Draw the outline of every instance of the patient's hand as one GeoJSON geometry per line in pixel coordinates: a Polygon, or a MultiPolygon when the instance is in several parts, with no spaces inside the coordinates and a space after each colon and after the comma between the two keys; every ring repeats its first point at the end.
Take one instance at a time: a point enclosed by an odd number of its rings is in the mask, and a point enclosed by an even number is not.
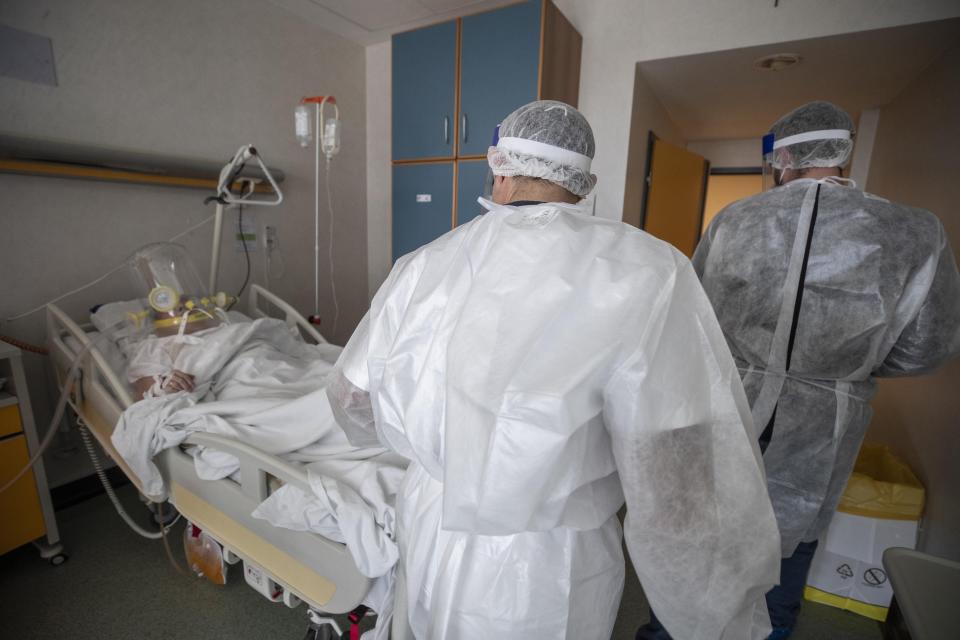
{"type": "Polygon", "coordinates": [[[171,393],[182,391],[193,392],[195,385],[194,376],[178,370],[173,370],[170,375],[165,378],[161,386],[164,391],[171,393]]]}
{"type": "MultiPolygon", "coordinates": [[[[175,393],[181,391],[192,392],[195,387],[195,377],[179,370],[173,370],[169,375],[162,377],[161,384],[161,390],[165,393],[175,393]]],[[[134,381],[134,388],[140,398],[144,398],[155,382],[153,377],[144,377],[134,381]]]]}

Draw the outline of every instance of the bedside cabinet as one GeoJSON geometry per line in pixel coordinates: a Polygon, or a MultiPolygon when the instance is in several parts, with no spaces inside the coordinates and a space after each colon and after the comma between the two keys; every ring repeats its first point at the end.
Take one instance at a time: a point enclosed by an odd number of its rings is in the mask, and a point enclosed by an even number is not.
{"type": "MultiPolygon", "coordinates": [[[[57,565],[67,560],[61,544],[43,464],[42,458],[11,487],[0,494],[0,555],[33,541],[39,549],[42,557],[57,565]]],[[[22,353],[16,347],[0,342],[0,378],[6,378],[6,383],[0,391],[0,487],[6,484],[25,466],[38,449],[40,444],[34,421],[22,363],[22,353]]]]}

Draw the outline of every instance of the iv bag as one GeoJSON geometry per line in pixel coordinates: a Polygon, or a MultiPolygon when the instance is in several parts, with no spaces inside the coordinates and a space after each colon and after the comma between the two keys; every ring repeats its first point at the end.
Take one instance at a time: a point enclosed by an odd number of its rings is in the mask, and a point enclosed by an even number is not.
{"type": "Polygon", "coordinates": [[[310,110],[307,105],[300,103],[295,110],[295,125],[296,137],[299,143],[303,147],[307,147],[312,140],[312,136],[310,120],[310,110]]]}
{"type": "Polygon", "coordinates": [[[321,141],[321,149],[328,159],[339,152],[340,146],[340,122],[337,117],[324,120],[324,129],[321,141]]]}

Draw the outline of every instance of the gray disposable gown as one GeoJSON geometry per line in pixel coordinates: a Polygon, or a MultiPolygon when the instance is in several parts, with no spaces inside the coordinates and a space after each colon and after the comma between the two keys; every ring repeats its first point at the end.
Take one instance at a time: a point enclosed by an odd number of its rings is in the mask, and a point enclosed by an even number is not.
{"type": "Polygon", "coordinates": [[[718,214],[698,246],[693,263],[712,302],[744,381],[758,435],[770,440],[764,455],[769,490],[781,533],[784,557],[792,554],[798,542],[815,540],[828,525],[850,474],[872,413],[869,404],[875,390],[874,377],[925,374],[960,351],[960,275],[941,222],[929,212],[900,205],[834,182],[803,179],[734,203],[718,214]]]}

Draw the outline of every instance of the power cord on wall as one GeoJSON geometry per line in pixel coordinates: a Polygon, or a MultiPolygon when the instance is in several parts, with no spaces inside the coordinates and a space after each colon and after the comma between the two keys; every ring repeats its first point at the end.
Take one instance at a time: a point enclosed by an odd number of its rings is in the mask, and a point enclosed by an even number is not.
{"type": "Polygon", "coordinates": [[[235,297],[235,299],[227,309],[231,308],[237,303],[247,287],[249,283],[251,275],[251,261],[249,251],[246,240],[246,235],[243,228],[243,205],[238,205],[238,232],[240,236],[246,262],[246,273],[243,283],[235,297]]]}

